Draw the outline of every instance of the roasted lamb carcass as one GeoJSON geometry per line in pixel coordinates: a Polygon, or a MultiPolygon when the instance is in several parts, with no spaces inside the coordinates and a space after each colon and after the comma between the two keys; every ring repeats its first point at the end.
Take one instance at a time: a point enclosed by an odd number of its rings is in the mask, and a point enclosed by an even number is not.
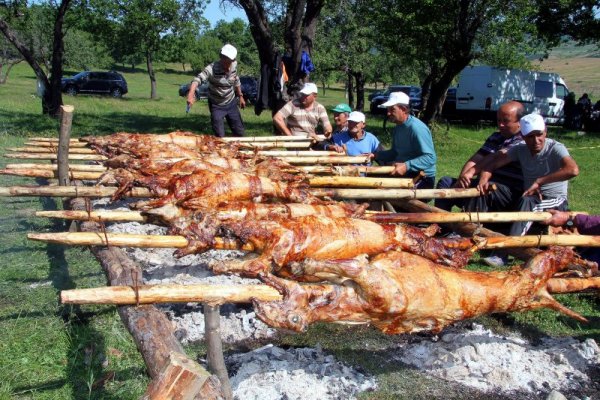
{"type": "Polygon", "coordinates": [[[235,202],[222,205],[213,210],[189,210],[170,204],[143,212],[151,222],[169,226],[169,233],[186,237],[189,243],[187,247],[176,251],[175,256],[183,256],[189,254],[197,254],[214,247],[215,238],[220,231],[223,225],[233,221],[266,219],[266,220],[295,218],[308,215],[325,216],[330,218],[347,217],[361,217],[369,204],[336,203],[330,204],[309,204],[291,203],[285,204],[281,203],[269,204],[246,202],[235,202]]]}
{"type": "Polygon", "coordinates": [[[261,273],[268,272],[275,268],[277,274],[286,276],[295,273],[285,268],[291,263],[309,258],[319,260],[352,258],[361,254],[374,255],[393,249],[400,249],[417,254],[440,263],[455,267],[464,267],[476,247],[472,239],[443,239],[431,237],[433,232],[402,224],[380,224],[366,220],[351,218],[332,218],[316,216],[308,216],[291,219],[257,220],[249,219],[222,224],[221,229],[223,236],[239,239],[243,243],[251,243],[260,256],[249,260],[233,260],[226,263],[219,262],[212,265],[215,273],[237,273],[253,277],[261,273]]]}
{"type": "Polygon", "coordinates": [[[225,151],[224,156],[229,156],[237,152],[240,145],[237,143],[228,143],[216,137],[207,135],[195,135],[190,132],[175,131],[170,133],[161,135],[153,134],[127,133],[118,133],[107,136],[93,136],[80,139],[88,142],[91,147],[110,157],[119,154],[134,154],[138,156],[162,149],[173,149],[178,148],[182,150],[190,150],[200,153],[213,153],[225,151]]]}
{"type": "Polygon", "coordinates": [[[296,267],[303,269],[305,274],[329,279],[332,275],[347,279],[345,286],[333,285],[304,285],[268,274],[263,275],[262,279],[285,295],[283,301],[265,302],[253,301],[258,317],[270,326],[301,331],[314,321],[360,323],[369,322],[385,333],[392,334],[426,331],[438,332],[451,323],[485,314],[500,312],[524,311],[545,307],[561,312],[580,321],[587,321],[583,317],[558,303],[548,292],[548,282],[555,273],[577,262],[574,252],[567,248],[553,248],[535,256],[522,268],[504,272],[478,272],[446,268],[423,258],[406,252],[391,251],[377,256],[369,264],[364,257],[351,260],[326,261],[306,260],[296,267]]]}
{"type": "Polygon", "coordinates": [[[138,203],[138,208],[145,210],[171,204],[179,205],[185,208],[196,209],[206,209],[215,208],[222,204],[235,201],[244,201],[261,202],[275,200],[299,203],[319,204],[324,202],[311,194],[308,185],[303,182],[279,182],[255,175],[232,171],[197,170],[192,174],[184,176],[177,176],[171,179],[167,186],[168,194],[158,199],[138,203]]]}

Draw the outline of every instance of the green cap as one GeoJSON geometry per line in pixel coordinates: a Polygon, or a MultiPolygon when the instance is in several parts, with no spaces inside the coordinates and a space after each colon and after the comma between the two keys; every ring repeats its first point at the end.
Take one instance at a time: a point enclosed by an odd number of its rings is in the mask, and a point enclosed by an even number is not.
{"type": "Polygon", "coordinates": [[[341,103],[337,105],[330,111],[341,113],[350,113],[352,110],[348,104],[344,103],[341,103]]]}

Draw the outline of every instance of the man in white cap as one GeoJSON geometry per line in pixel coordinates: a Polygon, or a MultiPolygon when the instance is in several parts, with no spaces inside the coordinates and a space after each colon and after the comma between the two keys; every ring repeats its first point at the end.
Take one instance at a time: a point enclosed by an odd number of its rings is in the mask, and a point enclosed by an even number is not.
{"type": "Polygon", "coordinates": [[[244,136],[244,127],[240,112],[238,108],[238,101],[241,108],[245,108],[245,100],[242,93],[240,80],[237,74],[237,49],[229,43],[222,47],[219,60],[210,64],[201,72],[195,77],[190,86],[187,98],[188,107],[192,106],[196,100],[195,95],[195,91],[199,84],[205,81],[208,81],[208,103],[211,116],[211,123],[214,134],[219,137],[224,137],[225,133],[224,123],[223,119],[226,119],[231,130],[234,136],[244,136]]]}
{"type": "MultiPolygon", "coordinates": [[[[568,180],[578,175],[579,169],[575,161],[569,154],[564,145],[552,139],[547,138],[546,126],[543,117],[538,114],[529,114],[520,119],[521,134],[525,143],[511,147],[505,152],[498,152],[488,164],[484,166],[480,176],[478,187],[485,194],[489,188],[489,182],[493,171],[511,162],[518,161],[522,169],[524,184],[524,191],[519,203],[519,211],[542,211],[552,209],[563,211],[567,210],[567,202],[568,180]]],[[[510,236],[516,236],[525,235],[531,227],[532,222],[516,222],[511,225],[510,236]]],[[[483,260],[494,266],[502,265],[504,260],[483,260]]]]}
{"type": "Polygon", "coordinates": [[[322,126],[324,135],[327,137],[331,136],[332,127],[329,121],[325,107],[316,101],[317,95],[317,86],[313,83],[305,83],[299,93],[300,97],[289,102],[276,113],[273,118],[273,122],[276,127],[283,135],[292,136],[316,136],[316,129],[320,122],[322,126]]]}
{"type": "Polygon", "coordinates": [[[394,92],[390,94],[389,100],[380,106],[387,108],[387,115],[389,120],[396,124],[392,134],[392,144],[390,150],[380,151],[374,157],[380,164],[392,162],[395,168],[391,174],[408,177],[414,177],[423,170],[426,176],[418,182],[416,187],[422,189],[433,188],[435,179],[437,159],[430,130],[424,123],[410,113],[410,100],[407,94],[400,92],[394,92]]]}
{"type": "Polygon", "coordinates": [[[374,158],[374,154],[383,149],[378,139],[372,133],[365,131],[366,120],[365,116],[362,112],[354,111],[349,114],[347,121],[348,129],[333,135],[332,139],[333,144],[326,145],[325,149],[344,153],[350,156],[369,155],[371,159],[374,158]]]}

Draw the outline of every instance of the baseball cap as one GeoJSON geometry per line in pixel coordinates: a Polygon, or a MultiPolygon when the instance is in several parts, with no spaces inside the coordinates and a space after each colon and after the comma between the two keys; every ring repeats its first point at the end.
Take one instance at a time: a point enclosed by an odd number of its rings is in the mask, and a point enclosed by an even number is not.
{"type": "Polygon", "coordinates": [[[222,47],[221,51],[221,55],[225,56],[231,60],[235,60],[237,55],[237,49],[233,46],[231,44],[227,44],[222,47]]]}
{"type": "Polygon", "coordinates": [[[388,101],[387,101],[379,106],[381,108],[385,108],[393,106],[398,104],[407,106],[410,104],[410,100],[408,95],[403,92],[399,91],[400,92],[394,92],[390,94],[388,101]]]}
{"type": "Polygon", "coordinates": [[[521,132],[522,136],[526,136],[533,132],[538,131],[545,131],[546,128],[544,120],[542,116],[538,114],[528,114],[520,119],[520,124],[521,132]]]}
{"type": "Polygon", "coordinates": [[[316,84],[312,83],[308,82],[310,83],[305,83],[301,90],[300,89],[300,93],[305,95],[309,95],[313,93],[318,93],[316,84]]]}
{"type": "Polygon", "coordinates": [[[348,118],[348,121],[359,122],[365,122],[365,116],[362,112],[356,111],[352,112],[351,112],[348,118]]]}
{"type": "Polygon", "coordinates": [[[331,111],[333,112],[344,113],[348,113],[352,112],[352,110],[348,104],[344,103],[340,103],[334,107],[331,111]]]}

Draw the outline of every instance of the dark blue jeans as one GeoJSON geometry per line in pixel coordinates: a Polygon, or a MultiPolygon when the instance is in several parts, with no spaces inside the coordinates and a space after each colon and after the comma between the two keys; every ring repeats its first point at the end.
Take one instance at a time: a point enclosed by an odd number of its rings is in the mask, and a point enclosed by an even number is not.
{"type": "Polygon", "coordinates": [[[218,137],[225,137],[224,117],[226,119],[233,136],[241,137],[245,135],[244,127],[240,112],[237,104],[236,97],[234,100],[227,104],[223,105],[218,105],[212,104],[209,100],[209,108],[211,115],[211,123],[214,134],[218,137]]]}

